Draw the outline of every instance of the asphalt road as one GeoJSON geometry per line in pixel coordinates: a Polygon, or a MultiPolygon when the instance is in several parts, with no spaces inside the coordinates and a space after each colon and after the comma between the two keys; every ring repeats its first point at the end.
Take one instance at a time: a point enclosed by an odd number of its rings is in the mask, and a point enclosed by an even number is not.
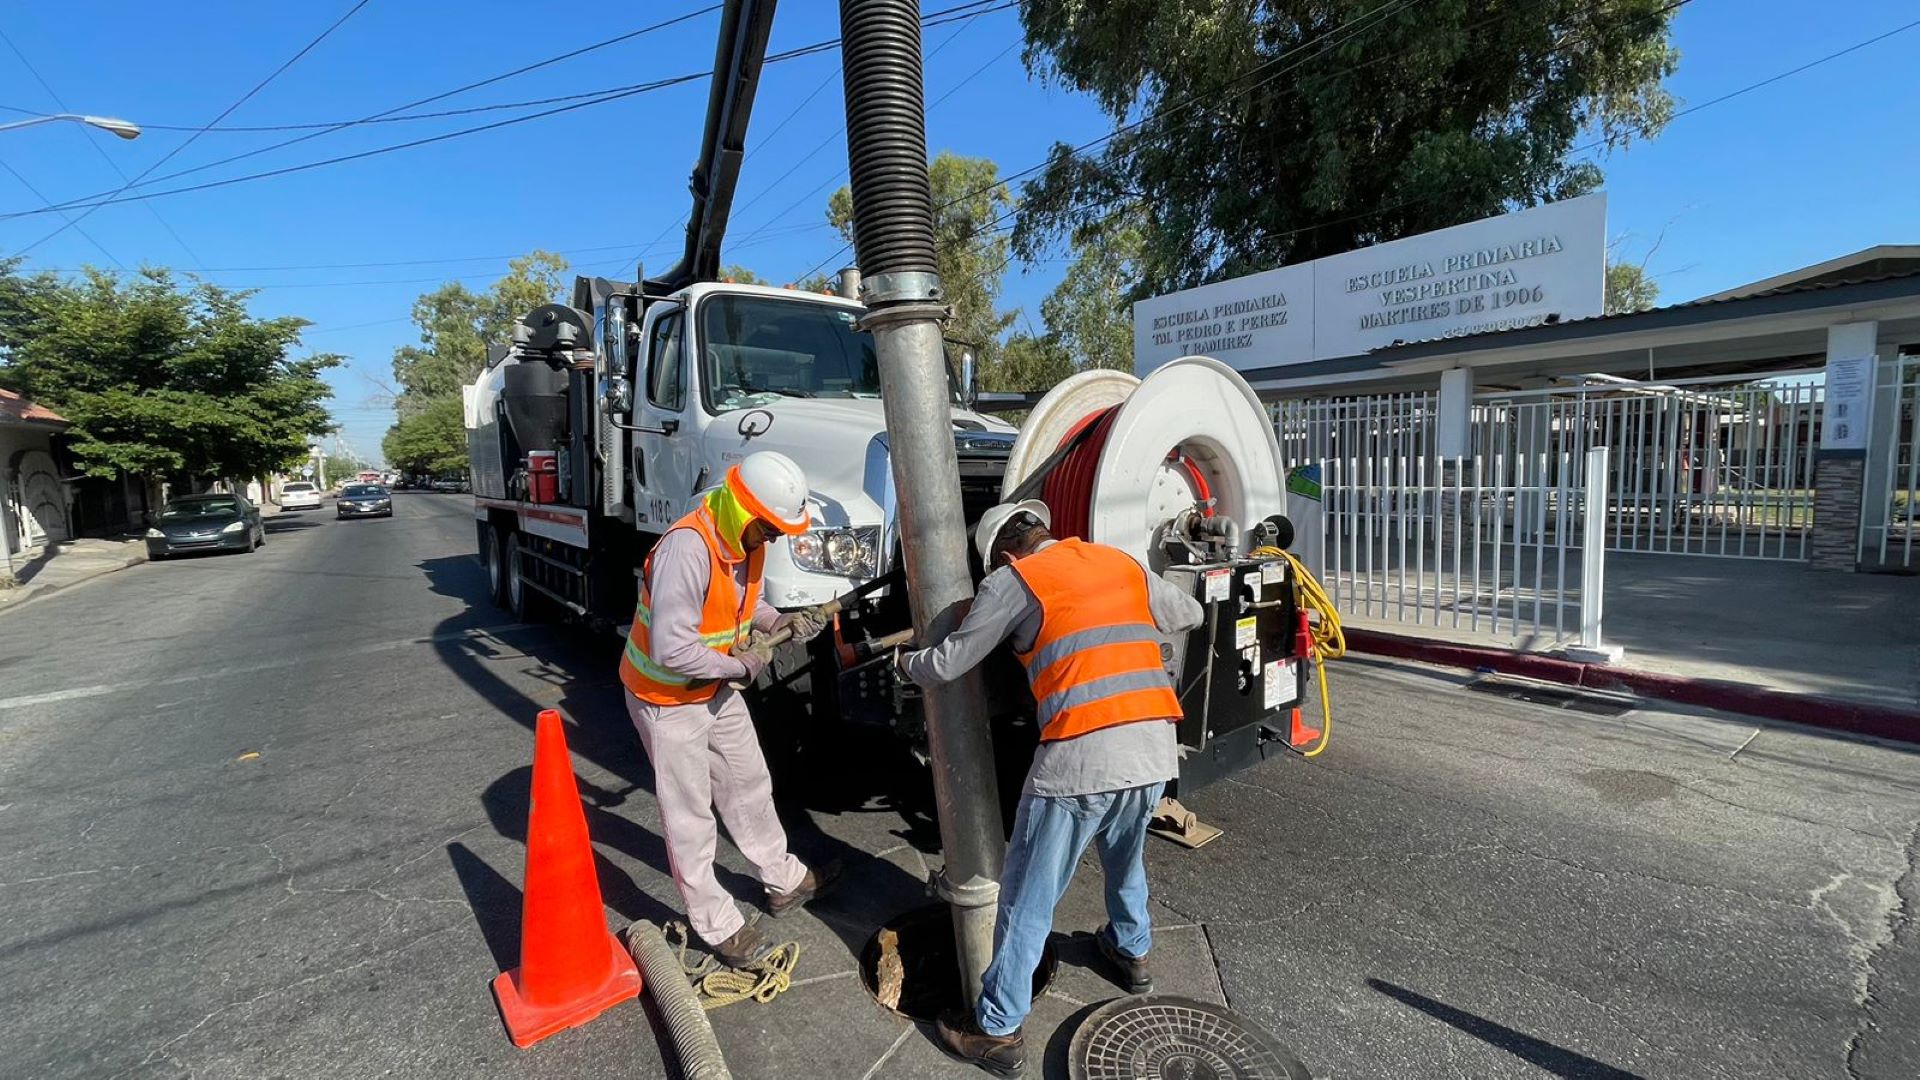
{"type": "MultiPolygon", "coordinates": [[[[400,495],[392,521],[333,522],[329,513],[277,517],[260,553],[139,566],[0,615],[0,1060],[17,1076],[665,1076],[644,1012],[627,1007],[529,1052],[510,1048],[491,1004],[486,981],[515,957],[531,721],[544,706],[566,711],[608,904],[618,919],[673,916],[647,771],[619,704],[612,644],[563,629],[517,626],[484,605],[465,496],[400,495]]],[[[1228,835],[1196,853],[1155,842],[1149,858],[1156,899],[1203,927],[1231,1003],[1289,1043],[1320,1077],[1912,1077],[1920,1074],[1919,754],[1771,727],[1735,754],[1754,729],[1742,720],[1647,709],[1607,718],[1465,690],[1451,676],[1349,661],[1339,669],[1333,748],[1315,761],[1275,760],[1187,800],[1228,835]]],[[[801,853],[927,845],[925,823],[876,805],[787,811],[801,853]]],[[[843,965],[861,937],[850,929],[808,962],[843,965]]],[[[915,889],[904,872],[902,888],[865,898],[876,911],[906,903],[915,889]]],[[[839,1076],[820,1059],[798,1058],[783,1076],[839,1076]]],[[[742,1034],[770,1012],[729,1020],[728,1039],[742,1034]]]]}

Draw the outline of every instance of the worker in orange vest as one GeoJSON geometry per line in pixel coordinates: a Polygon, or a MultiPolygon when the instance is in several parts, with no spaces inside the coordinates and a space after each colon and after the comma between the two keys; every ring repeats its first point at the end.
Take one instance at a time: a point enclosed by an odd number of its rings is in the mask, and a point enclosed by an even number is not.
{"type": "Polygon", "coordinates": [[[808,528],[807,480],[797,463],[777,452],[759,452],[727,470],[724,481],[667,530],[645,560],[636,613],[620,666],[627,707],[655,772],[657,800],[673,879],[686,907],[690,926],[722,962],[737,968],[761,963],[776,945],[741,910],[715,876],[716,806],[731,836],[767,890],[769,911],[778,917],[823,894],[837,875],[837,866],[811,870],[791,853],[771,798],[772,782],[746,706],[734,683],[750,683],[770,664],[772,647],[749,638],[791,626],[795,641],[808,641],[821,630],[825,618],[811,609],[782,615],[761,597],[765,544],[781,535],[796,535],[808,528]]]}
{"type": "Polygon", "coordinates": [[[1147,959],[1151,941],[1143,850],[1149,817],[1179,767],[1175,725],[1181,709],[1162,661],[1161,641],[1200,624],[1205,613],[1199,602],[1116,548],[1075,539],[1053,540],[1049,508],[1037,499],[994,507],[978,522],[974,543],[988,571],[964,620],[947,638],[931,647],[900,655],[901,674],[923,686],[951,681],[978,664],[1003,640],[1009,640],[1029,676],[1041,737],[1021,795],[1000,886],[994,955],[975,1009],[937,1021],[936,1034],[949,1051],[1000,1076],[1014,1076],[1026,1061],[1021,1026],[1031,1007],[1032,980],[1058,904],[1087,845],[1096,840],[1104,874],[1108,922],[1095,934],[1099,950],[1130,994],[1152,988],[1147,959]]]}

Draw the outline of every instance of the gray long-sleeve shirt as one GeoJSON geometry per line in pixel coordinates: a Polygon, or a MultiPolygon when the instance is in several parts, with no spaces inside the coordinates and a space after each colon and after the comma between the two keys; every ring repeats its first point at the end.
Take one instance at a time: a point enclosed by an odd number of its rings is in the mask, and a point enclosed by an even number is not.
{"type": "MultiPolygon", "coordinates": [[[[1023,789],[1024,793],[1051,797],[1092,794],[1169,780],[1178,774],[1178,745],[1173,724],[1139,723],[1101,729],[1073,739],[1040,743],[1023,789]]],[[[986,575],[962,624],[937,645],[906,654],[900,661],[901,671],[920,686],[948,682],[976,666],[1004,639],[1023,652],[1032,647],[1041,626],[1042,609],[1037,599],[1010,566],[986,575]]],[[[1170,636],[1199,626],[1205,610],[1197,600],[1153,573],[1146,574],[1149,606],[1158,631],[1170,636]]]]}
{"type": "MultiPolygon", "coordinates": [[[[749,671],[743,662],[701,643],[699,627],[711,574],[706,542],[691,528],[671,529],[655,546],[647,576],[651,617],[649,629],[650,654],[656,663],[687,678],[721,680],[745,678],[749,671]]],[[[762,598],[758,601],[751,621],[756,630],[771,630],[780,613],[762,598]]],[[[738,595],[745,596],[747,560],[732,565],[738,595]]]]}

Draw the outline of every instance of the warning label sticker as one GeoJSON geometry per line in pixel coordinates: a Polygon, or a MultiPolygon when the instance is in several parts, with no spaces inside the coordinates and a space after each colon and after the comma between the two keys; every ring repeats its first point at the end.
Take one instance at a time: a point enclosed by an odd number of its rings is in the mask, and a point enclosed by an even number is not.
{"type": "Polygon", "coordinates": [[[1236,620],[1235,627],[1235,649],[1244,649],[1254,646],[1257,642],[1256,630],[1257,622],[1255,617],[1250,616],[1236,620]]]}
{"type": "Polygon", "coordinates": [[[1272,584],[1286,581],[1286,563],[1277,561],[1273,561],[1261,564],[1261,575],[1263,584],[1272,584]]]}
{"type": "Polygon", "coordinates": [[[1291,660],[1276,660],[1268,663],[1265,668],[1264,679],[1263,708],[1274,709],[1284,705],[1296,696],[1297,682],[1291,660]]]}
{"type": "Polygon", "coordinates": [[[1227,600],[1231,593],[1232,568],[1221,568],[1203,572],[1204,588],[1204,601],[1209,603],[1227,600]]]}

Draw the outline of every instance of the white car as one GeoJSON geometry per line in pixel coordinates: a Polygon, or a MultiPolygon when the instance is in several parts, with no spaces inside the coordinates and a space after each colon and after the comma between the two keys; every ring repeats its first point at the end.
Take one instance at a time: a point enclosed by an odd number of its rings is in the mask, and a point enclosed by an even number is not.
{"type": "Polygon", "coordinates": [[[283,487],[279,501],[282,511],[313,509],[317,510],[322,508],[322,496],[315,484],[308,482],[290,482],[283,487]]]}

